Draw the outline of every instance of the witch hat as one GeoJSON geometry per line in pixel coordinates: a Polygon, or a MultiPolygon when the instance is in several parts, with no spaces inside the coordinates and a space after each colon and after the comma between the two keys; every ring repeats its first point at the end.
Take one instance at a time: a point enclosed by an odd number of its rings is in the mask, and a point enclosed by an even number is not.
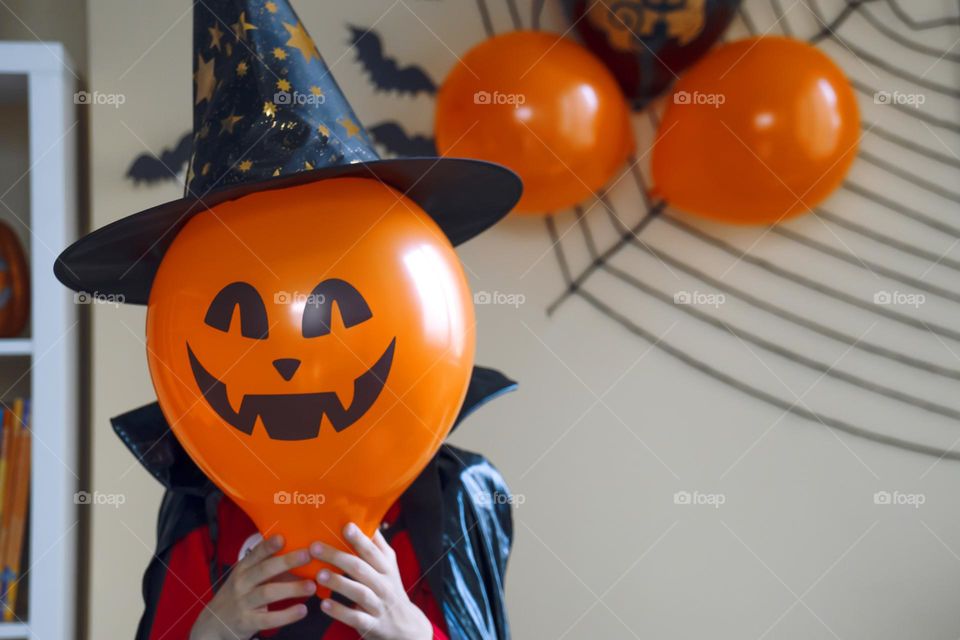
{"type": "Polygon", "coordinates": [[[436,157],[381,159],[288,0],[205,0],[194,7],[194,146],[183,197],[128,216],[88,234],[63,251],[53,267],[56,278],[75,291],[112,296],[127,303],[146,304],[155,273],[168,247],[185,224],[194,216],[218,204],[256,192],[289,187],[329,178],[358,177],[379,180],[412,199],[433,218],[454,246],[472,238],[505,216],[519,199],[522,187],[519,177],[503,166],[479,160],[436,157]]]}

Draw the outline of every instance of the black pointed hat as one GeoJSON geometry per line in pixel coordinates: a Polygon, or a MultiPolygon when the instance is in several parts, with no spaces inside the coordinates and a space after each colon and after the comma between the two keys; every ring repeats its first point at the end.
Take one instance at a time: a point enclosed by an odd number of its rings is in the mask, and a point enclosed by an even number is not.
{"type": "Polygon", "coordinates": [[[381,159],[304,28],[287,0],[205,0],[194,7],[194,146],[183,197],[118,220],[81,238],[60,255],[53,269],[57,278],[72,290],[118,296],[127,303],[145,304],[159,263],[178,232],[195,215],[215,205],[256,192],[287,187],[335,177],[363,177],[379,180],[400,191],[424,209],[455,245],[474,237],[506,215],[518,200],[523,186],[517,176],[503,166],[478,160],[437,157],[381,159]]]}

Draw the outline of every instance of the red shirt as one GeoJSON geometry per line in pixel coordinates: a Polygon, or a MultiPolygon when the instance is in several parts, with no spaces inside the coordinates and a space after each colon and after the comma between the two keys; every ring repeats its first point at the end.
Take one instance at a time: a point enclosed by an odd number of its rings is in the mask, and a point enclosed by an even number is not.
{"type": "MultiPolygon", "coordinates": [[[[149,640],[188,640],[191,628],[205,605],[214,595],[210,575],[220,575],[237,561],[245,542],[250,546],[252,536],[258,535],[257,529],[244,512],[225,496],[219,503],[217,510],[217,539],[215,544],[208,524],[193,530],[174,545],[169,554],[162,588],[150,629],[149,640]]],[[[407,531],[394,529],[388,536],[396,554],[403,585],[413,585],[407,589],[410,600],[424,612],[433,624],[434,640],[447,640],[446,629],[441,610],[420,570],[407,531]]],[[[321,638],[325,640],[357,640],[361,636],[351,628],[334,620],[321,638]]],[[[388,527],[394,526],[399,516],[399,505],[395,504],[385,518],[388,527]]],[[[261,632],[260,637],[269,638],[275,634],[276,630],[261,632]]]]}

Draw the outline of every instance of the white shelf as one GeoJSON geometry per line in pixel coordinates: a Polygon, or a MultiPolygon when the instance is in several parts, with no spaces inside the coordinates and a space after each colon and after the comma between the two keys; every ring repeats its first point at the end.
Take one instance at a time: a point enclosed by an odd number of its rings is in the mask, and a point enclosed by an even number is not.
{"type": "Polygon", "coordinates": [[[26,639],[30,637],[30,631],[28,625],[23,623],[0,623],[0,639],[26,639]]]}
{"type": "MultiPolygon", "coordinates": [[[[0,356],[28,356],[32,354],[33,343],[31,339],[27,338],[4,338],[0,340],[0,356]]],[[[6,637],[0,634],[0,638],[6,637]]]]}
{"type": "Polygon", "coordinates": [[[27,149],[10,151],[24,154],[22,185],[27,185],[29,194],[15,214],[28,224],[31,303],[29,338],[0,339],[0,357],[30,357],[29,379],[32,433],[30,491],[29,556],[20,570],[29,570],[29,589],[22,590],[18,596],[27,600],[29,623],[0,623],[0,638],[35,640],[73,640],[76,636],[78,511],[74,499],[77,487],[79,414],[78,391],[78,308],[71,295],[52,275],[55,256],[75,239],[77,223],[77,108],[74,102],[76,78],[65,50],[59,43],[0,42],[0,105],[22,104],[27,114],[27,149]]]}

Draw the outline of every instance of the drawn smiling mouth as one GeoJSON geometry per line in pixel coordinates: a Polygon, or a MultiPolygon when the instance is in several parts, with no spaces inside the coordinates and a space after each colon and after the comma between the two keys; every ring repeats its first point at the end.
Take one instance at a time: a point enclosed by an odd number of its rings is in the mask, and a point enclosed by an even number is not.
{"type": "Polygon", "coordinates": [[[233,427],[248,435],[252,434],[257,418],[259,418],[271,439],[292,441],[309,439],[317,437],[323,416],[327,418],[337,433],[349,427],[365,414],[379,397],[391,369],[396,339],[394,338],[376,362],[365,372],[354,380],[354,395],[349,407],[344,407],[336,393],[332,391],[291,394],[245,394],[237,411],[233,408],[228,398],[226,384],[207,371],[187,343],[188,354],[195,381],[207,402],[220,418],[233,427]]]}

